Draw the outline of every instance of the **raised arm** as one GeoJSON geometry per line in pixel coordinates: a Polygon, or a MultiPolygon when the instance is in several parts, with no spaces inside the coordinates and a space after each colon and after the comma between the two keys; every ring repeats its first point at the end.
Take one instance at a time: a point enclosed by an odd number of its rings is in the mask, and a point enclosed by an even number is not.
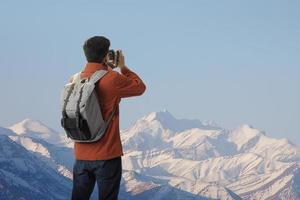
{"type": "Polygon", "coordinates": [[[125,66],[120,68],[121,70],[121,74],[118,74],[116,80],[115,86],[116,86],[117,93],[120,98],[124,98],[133,96],[137,96],[141,95],[145,92],[146,88],[145,84],[143,82],[140,77],[125,66]]]}

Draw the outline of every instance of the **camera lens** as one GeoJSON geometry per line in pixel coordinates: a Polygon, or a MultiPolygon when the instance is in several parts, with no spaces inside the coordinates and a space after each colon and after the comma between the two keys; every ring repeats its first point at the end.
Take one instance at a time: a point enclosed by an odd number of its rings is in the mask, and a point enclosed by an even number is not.
{"type": "Polygon", "coordinates": [[[114,61],[115,59],[115,54],[114,50],[109,50],[108,54],[109,60],[114,61]]]}
{"type": "Polygon", "coordinates": [[[116,52],[116,66],[120,65],[119,64],[120,51],[118,49],[116,52]]]}

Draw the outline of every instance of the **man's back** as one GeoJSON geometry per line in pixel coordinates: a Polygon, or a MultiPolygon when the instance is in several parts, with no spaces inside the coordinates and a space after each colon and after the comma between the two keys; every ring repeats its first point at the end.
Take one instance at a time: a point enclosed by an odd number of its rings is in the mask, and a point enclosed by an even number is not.
{"type": "Polygon", "coordinates": [[[84,70],[81,74],[81,78],[85,78],[90,76],[96,71],[101,69],[108,70],[108,73],[97,83],[96,88],[98,95],[99,102],[101,102],[101,106],[102,112],[104,119],[107,119],[112,112],[116,109],[115,113],[103,137],[99,141],[91,143],[79,143],[75,142],[74,149],[75,159],[82,160],[106,160],[121,156],[123,155],[122,146],[120,138],[119,121],[119,104],[122,98],[133,96],[141,95],[145,90],[145,86],[141,79],[134,73],[127,68],[122,70],[122,74],[115,71],[103,64],[97,63],[87,63],[84,70]]]}

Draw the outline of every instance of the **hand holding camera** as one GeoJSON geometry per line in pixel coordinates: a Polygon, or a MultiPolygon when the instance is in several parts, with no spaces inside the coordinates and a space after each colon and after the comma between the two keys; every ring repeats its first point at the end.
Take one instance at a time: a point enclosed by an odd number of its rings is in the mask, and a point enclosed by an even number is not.
{"type": "Polygon", "coordinates": [[[125,67],[125,59],[121,49],[117,49],[116,51],[112,50],[109,50],[108,55],[108,60],[107,64],[112,68],[120,67],[119,68],[121,69],[125,67]]]}

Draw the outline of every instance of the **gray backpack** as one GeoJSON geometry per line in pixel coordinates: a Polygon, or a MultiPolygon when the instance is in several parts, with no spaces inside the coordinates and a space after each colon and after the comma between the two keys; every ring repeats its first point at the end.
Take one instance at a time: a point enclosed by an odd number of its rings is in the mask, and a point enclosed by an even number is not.
{"type": "Polygon", "coordinates": [[[93,142],[97,141],[102,138],[105,133],[106,129],[114,114],[115,109],[109,117],[107,121],[104,120],[102,115],[96,90],[95,89],[95,84],[108,72],[105,70],[98,70],[92,75],[88,78],[82,79],[80,77],[80,73],[74,74],[72,83],[66,84],[62,93],[61,98],[62,109],[62,113],[61,126],[65,129],[67,136],[76,142],[93,142]]]}

